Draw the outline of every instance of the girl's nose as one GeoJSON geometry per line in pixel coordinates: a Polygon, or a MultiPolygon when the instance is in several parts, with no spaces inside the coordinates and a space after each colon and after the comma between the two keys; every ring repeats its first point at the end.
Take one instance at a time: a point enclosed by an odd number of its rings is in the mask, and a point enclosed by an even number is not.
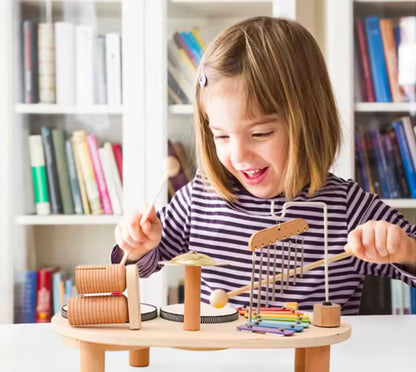
{"type": "Polygon", "coordinates": [[[247,162],[251,160],[253,156],[253,154],[249,147],[249,146],[242,141],[233,141],[231,151],[231,160],[232,160],[234,164],[239,164],[247,162]]]}

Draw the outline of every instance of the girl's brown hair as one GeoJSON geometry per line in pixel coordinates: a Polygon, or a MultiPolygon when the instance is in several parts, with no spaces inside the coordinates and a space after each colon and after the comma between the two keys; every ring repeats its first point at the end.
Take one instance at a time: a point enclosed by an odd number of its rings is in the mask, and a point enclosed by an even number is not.
{"type": "Polygon", "coordinates": [[[195,129],[197,162],[202,174],[221,196],[228,200],[234,200],[230,182],[230,174],[218,159],[208,117],[205,108],[205,101],[209,87],[224,78],[242,78],[247,102],[248,114],[255,108],[266,115],[278,114],[286,127],[289,141],[288,159],[283,182],[286,199],[292,199],[308,184],[310,196],[324,186],[327,173],[334,160],[340,145],[341,129],[339,118],[326,66],[318,45],[310,33],[302,26],[294,21],[269,17],[256,17],[245,20],[230,27],[217,36],[207,49],[198,70],[201,83],[196,86],[196,102],[195,129]]]}

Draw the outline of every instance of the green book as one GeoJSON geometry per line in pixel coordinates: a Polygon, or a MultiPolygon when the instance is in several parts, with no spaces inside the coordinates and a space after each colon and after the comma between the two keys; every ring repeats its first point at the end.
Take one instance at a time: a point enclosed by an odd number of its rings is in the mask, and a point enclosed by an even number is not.
{"type": "Polygon", "coordinates": [[[41,135],[29,135],[29,143],[30,159],[32,170],[32,174],[34,186],[35,199],[36,203],[36,210],[38,215],[49,215],[51,211],[50,204],[48,185],[46,168],[41,135]]]}

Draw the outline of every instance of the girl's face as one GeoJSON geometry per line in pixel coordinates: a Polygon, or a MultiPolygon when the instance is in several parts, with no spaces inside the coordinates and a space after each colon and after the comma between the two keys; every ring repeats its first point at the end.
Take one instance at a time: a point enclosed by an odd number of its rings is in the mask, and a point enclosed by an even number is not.
{"type": "Polygon", "coordinates": [[[283,124],[277,115],[264,115],[259,113],[249,118],[244,115],[246,109],[245,105],[246,101],[244,95],[245,89],[240,78],[226,78],[214,84],[209,90],[206,100],[206,110],[209,120],[209,125],[215,141],[217,156],[226,169],[233,174],[252,195],[262,198],[271,198],[283,192],[284,188],[283,181],[288,154],[288,136],[283,124]]]}

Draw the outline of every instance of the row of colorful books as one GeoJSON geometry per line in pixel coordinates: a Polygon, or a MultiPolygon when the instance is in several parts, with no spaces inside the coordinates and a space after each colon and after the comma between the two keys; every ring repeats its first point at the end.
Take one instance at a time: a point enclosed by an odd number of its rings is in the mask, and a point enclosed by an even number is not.
{"type": "Polygon", "coordinates": [[[205,50],[205,43],[198,28],[194,28],[190,31],[176,31],[168,42],[168,93],[169,103],[174,104],[187,104],[192,103],[193,99],[194,86],[196,82],[196,70],[199,63],[205,50]]]}
{"type": "Polygon", "coordinates": [[[391,314],[395,315],[410,314],[416,314],[416,288],[410,286],[400,280],[392,279],[385,277],[369,276],[365,278],[363,295],[361,300],[360,309],[360,314],[366,315],[383,314],[391,314]]]}
{"type": "Polygon", "coordinates": [[[23,68],[23,103],[40,103],[68,105],[80,105],[101,104],[118,105],[122,104],[121,81],[121,39],[119,33],[109,33],[97,36],[94,29],[90,26],[73,24],[68,22],[42,23],[26,19],[23,23],[23,40],[22,44],[23,68]]]}
{"type": "Polygon", "coordinates": [[[29,136],[29,142],[30,158],[37,214],[41,215],[56,214],[92,214],[96,215],[103,214],[122,214],[123,191],[122,186],[122,148],[120,144],[107,142],[100,147],[96,136],[83,130],[73,132],[71,138],[66,139],[64,131],[57,128],[51,129],[45,126],[41,128],[41,134],[33,134],[29,136]]]}
{"type": "Polygon", "coordinates": [[[378,194],[380,197],[389,199],[400,198],[416,198],[416,129],[413,124],[410,117],[406,116],[393,121],[392,123],[383,124],[377,123],[368,123],[357,126],[355,135],[356,147],[356,178],[359,183],[366,191],[378,194]]]}
{"type": "Polygon", "coordinates": [[[356,64],[360,90],[357,99],[364,102],[416,102],[416,16],[402,17],[397,19],[383,18],[372,16],[356,22],[356,64]]]}
{"type": "Polygon", "coordinates": [[[50,322],[52,315],[60,312],[62,307],[68,303],[69,298],[76,295],[76,289],[74,283],[73,277],[66,274],[60,269],[42,268],[41,269],[27,271],[22,274],[20,279],[15,284],[15,290],[14,323],[43,323],[50,322]]]}

